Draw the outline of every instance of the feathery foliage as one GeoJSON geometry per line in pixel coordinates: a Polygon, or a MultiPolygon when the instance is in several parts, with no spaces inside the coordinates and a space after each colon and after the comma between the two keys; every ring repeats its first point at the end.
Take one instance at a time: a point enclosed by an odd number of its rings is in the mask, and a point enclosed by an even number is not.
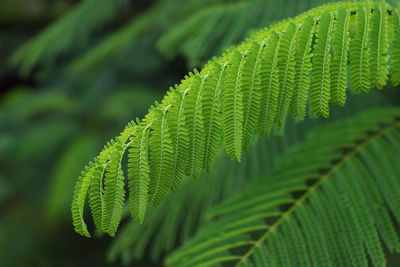
{"type": "Polygon", "coordinates": [[[207,221],[205,217],[206,210],[242,191],[243,185],[258,177],[263,173],[267,173],[271,170],[277,156],[288,149],[291,145],[302,140],[304,133],[304,127],[297,127],[292,123],[288,123],[287,128],[291,130],[291,134],[286,134],[282,136],[271,136],[274,143],[272,147],[269,141],[263,138],[259,140],[253,139],[249,146],[248,155],[239,163],[231,160],[223,154],[223,149],[219,149],[216,159],[216,165],[209,174],[203,173],[198,181],[184,180],[182,185],[176,193],[168,195],[162,203],[156,207],[149,207],[147,212],[146,223],[142,224],[132,220],[123,226],[113,241],[108,254],[108,260],[115,261],[119,256],[124,263],[130,263],[135,259],[140,259],[147,255],[154,261],[160,260],[160,257],[166,253],[171,252],[177,243],[182,244],[191,238],[207,221]],[[179,206],[175,203],[185,203],[179,206]]]}
{"type": "MultiPolygon", "coordinates": [[[[248,183],[272,172],[280,155],[296,144],[304,140],[305,132],[328,122],[327,120],[315,119],[307,120],[302,123],[297,123],[289,119],[285,124],[285,131],[281,133],[272,133],[269,139],[254,136],[249,145],[246,155],[241,162],[232,161],[225,155],[224,150],[220,147],[217,154],[214,168],[208,173],[203,172],[198,182],[190,179],[185,179],[181,187],[173,194],[169,194],[161,204],[154,208],[149,207],[146,217],[146,222],[142,224],[132,220],[123,224],[109,248],[108,259],[114,262],[119,258],[125,264],[129,264],[136,260],[149,256],[152,261],[159,261],[161,257],[171,252],[176,245],[180,245],[191,239],[199,229],[205,226],[208,221],[207,216],[207,211],[214,206],[242,192],[248,183]]],[[[360,96],[352,96],[346,109],[334,108],[331,115],[333,119],[339,119],[359,112],[377,105],[377,99],[384,97],[380,92],[374,92],[360,96]]],[[[130,217],[127,212],[124,217],[130,217]]]]}
{"type": "MultiPolygon", "coordinates": [[[[256,33],[244,43],[227,51],[222,58],[215,58],[199,72],[196,70],[185,78],[182,83],[169,91],[161,104],[156,103],[142,121],[141,126],[149,129],[148,163],[150,175],[148,196],[143,196],[135,202],[143,203],[148,200],[158,205],[169,190],[175,190],[181,179],[181,173],[198,178],[203,168],[211,168],[217,145],[222,136],[228,156],[240,160],[249,136],[257,129],[259,133],[269,134],[273,124],[283,125],[294,96],[301,99],[302,110],[300,113],[294,109],[294,116],[302,117],[307,97],[304,87],[310,83],[309,103],[313,114],[325,117],[329,116],[329,108],[331,88],[331,73],[341,87],[333,102],[344,104],[345,92],[342,84],[347,84],[344,63],[350,68],[350,79],[356,92],[361,90],[368,91],[374,86],[383,86],[388,79],[388,70],[395,73],[397,65],[386,66],[388,49],[394,40],[392,35],[387,34],[387,28],[395,28],[392,17],[397,11],[384,2],[372,3],[368,2],[347,2],[325,5],[256,33]],[[251,106],[253,112],[260,114],[258,119],[247,117],[251,106]],[[345,60],[347,56],[347,41],[351,44],[349,63],[345,60]],[[331,60],[331,46],[332,42],[334,51],[343,51],[335,54],[336,60],[331,60]],[[214,106],[217,116],[210,116],[210,111],[204,108],[214,106]],[[379,47],[378,52],[370,54],[370,47],[379,47]],[[213,99],[208,96],[213,89],[217,95],[213,99]],[[301,79],[304,88],[295,89],[301,79]],[[179,117],[178,123],[169,117],[179,117]],[[260,102],[258,103],[258,92],[260,90],[260,102]],[[299,67],[296,62],[305,62],[299,67]],[[297,54],[303,52],[303,58],[297,54]],[[334,26],[341,23],[345,26],[334,26]]],[[[124,198],[123,175],[121,160],[125,152],[132,144],[131,140],[135,135],[137,125],[133,123],[126,128],[123,135],[106,147],[107,155],[104,159],[97,159],[98,163],[91,163],[77,184],[72,205],[73,220],[77,232],[84,235],[89,235],[83,220],[84,202],[89,186],[97,191],[99,196],[94,196],[96,210],[92,214],[95,222],[102,220],[99,230],[113,235],[118,227],[124,198]],[[100,168],[105,169],[104,189],[92,181],[96,170],[100,168]]],[[[142,179],[143,187],[147,187],[146,179],[142,179]]],[[[132,216],[143,219],[144,214],[132,216]]],[[[130,195],[137,189],[130,187],[130,195]]],[[[141,161],[147,158],[142,156],[141,161]]],[[[391,54],[392,58],[398,56],[391,54]]]]}
{"type": "Polygon", "coordinates": [[[166,261],[167,266],[214,266],[223,263],[240,266],[367,266],[370,259],[373,266],[385,266],[384,245],[393,253],[400,253],[400,236],[395,227],[400,224],[400,173],[398,163],[400,159],[400,110],[396,108],[381,108],[368,111],[349,118],[331,123],[316,129],[308,134],[305,142],[298,144],[278,158],[278,166],[271,174],[251,183],[243,193],[209,210],[208,217],[214,219],[199,231],[195,237],[169,256],[166,261]]]}

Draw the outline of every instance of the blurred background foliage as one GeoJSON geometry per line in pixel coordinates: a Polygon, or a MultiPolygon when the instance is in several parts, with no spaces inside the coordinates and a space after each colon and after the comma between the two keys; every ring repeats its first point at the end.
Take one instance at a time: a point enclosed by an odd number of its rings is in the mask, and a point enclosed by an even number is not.
{"type": "MultiPolygon", "coordinates": [[[[211,175],[204,174],[200,181],[187,181],[177,193],[171,195],[159,206],[151,209],[144,224],[140,225],[127,219],[115,239],[97,237],[92,239],[83,238],[74,233],[70,217],[70,203],[74,184],[81,170],[88,161],[98,154],[104,143],[118,134],[129,120],[143,116],[154,100],[160,100],[168,87],[178,83],[191,68],[200,66],[212,56],[221,54],[224,49],[243,40],[249,33],[282,19],[292,16],[329,1],[321,0],[189,0],[1,0],[0,5],[0,266],[109,266],[133,263],[137,266],[159,266],[166,253],[192,236],[205,222],[203,215],[206,209],[241,191],[249,179],[254,179],[272,169],[274,157],[303,139],[305,131],[324,122],[316,119],[300,124],[290,121],[269,140],[262,138],[255,140],[244,163],[238,164],[220,156],[211,175]]],[[[344,110],[338,109],[332,117],[337,118],[374,106],[400,104],[399,90],[388,89],[382,92],[353,97],[344,110]]]]}

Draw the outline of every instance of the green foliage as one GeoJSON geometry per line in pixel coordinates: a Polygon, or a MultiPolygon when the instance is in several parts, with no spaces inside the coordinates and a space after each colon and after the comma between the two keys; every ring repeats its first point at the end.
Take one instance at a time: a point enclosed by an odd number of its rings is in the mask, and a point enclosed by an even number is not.
{"type": "Polygon", "coordinates": [[[25,44],[15,52],[12,58],[13,64],[17,65],[21,64],[21,71],[27,75],[38,62],[50,62],[60,53],[78,40],[82,40],[112,17],[112,15],[116,12],[125,4],[125,0],[109,1],[111,0],[86,0],[76,6],[61,19],[57,21],[35,38],[29,42],[25,44]]]}
{"type": "MultiPolygon", "coordinates": [[[[264,173],[268,173],[274,164],[275,158],[292,145],[302,140],[304,133],[304,128],[291,122],[287,126],[288,130],[284,136],[278,136],[272,135],[270,141],[263,138],[259,140],[253,139],[249,145],[249,151],[246,157],[239,163],[231,160],[225,156],[222,148],[218,152],[215,167],[209,173],[203,173],[198,181],[184,180],[181,187],[173,194],[169,194],[161,204],[156,207],[149,207],[145,223],[141,224],[132,220],[123,226],[114,239],[107,257],[114,262],[119,256],[126,265],[136,259],[140,259],[147,255],[154,261],[160,260],[161,256],[171,251],[177,244],[181,244],[190,239],[207,221],[204,215],[208,209],[226,199],[242,191],[244,185],[249,181],[255,179],[264,173]]],[[[317,122],[309,121],[307,127],[311,127],[317,122]]]]}
{"type": "MultiPolygon", "coordinates": [[[[307,39],[304,57],[311,57],[311,69],[310,108],[314,115],[328,117],[331,87],[331,69],[346,69],[339,64],[345,61],[346,53],[339,54],[340,59],[331,61],[331,38],[340,38],[343,47],[347,48],[347,32],[355,31],[355,35],[349,33],[352,46],[348,64],[355,92],[360,90],[369,91],[373,85],[384,85],[388,79],[387,65],[379,65],[387,59],[389,45],[393,40],[386,37],[384,24],[392,28],[393,20],[389,19],[396,10],[384,3],[377,2],[373,6],[369,2],[349,3],[345,2],[323,6],[259,32],[238,47],[230,49],[223,57],[212,60],[201,72],[195,71],[185,78],[180,85],[169,91],[163,101],[151,108],[141,123],[142,127],[149,127],[149,156],[148,160],[150,171],[149,192],[148,199],[158,205],[170,189],[174,189],[171,185],[182,178],[173,175],[178,167],[187,175],[198,177],[204,167],[204,151],[206,136],[203,125],[211,124],[210,117],[204,118],[203,108],[209,100],[203,96],[209,82],[215,84],[215,79],[208,79],[214,75],[223,77],[220,95],[221,103],[217,101],[212,105],[219,105],[222,115],[217,124],[222,125],[224,142],[228,156],[240,160],[243,147],[243,122],[250,95],[247,73],[253,73],[261,82],[261,101],[256,111],[262,111],[264,107],[275,109],[260,114],[273,114],[267,121],[283,125],[293,97],[294,88],[302,78],[297,73],[296,61],[301,60],[295,53],[304,47],[304,43],[296,41],[298,35],[309,30],[311,19],[316,25],[311,31],[308,38],[317,38],[311,49],[307,49],[307,39]],[[182,158],[177,156],[176,142],[171,140],[180,140],[181,129],[187,129],[187,135],[182,138],[188,142],[187,156],[182,158]],[[339,21],[345,25],[347,16],[355,17],[342,35],[336,34],[333,21],[339,21]],[[178,114],[182,114],[177,127],[168,118],[171,111],[174,107],[180,107],[178,114]],[[255,41],[259,46],[272,45],[264,47],[265,53],[257,53],[256,60],[250,60],[255,41]],[[375,45],[379,47],[379,53],[368,53],[369,47],[375,45]],[[172,132],[177,135],[171,139],[171,126],[176,128],[172,132]],[[375,22],[370,24],[369,19],[371,12],[375,22]],[[370,66],[374,66],[374,75],[371,75],[370,66]],[[216,65],[220,73],[215,73],[216,65]],[[273,54],[264,58],[264,54],[273,54]],[[343,16],[343,8],[347,14],[343,16]],[[257,64],[261,65],[257,72],[257,64]],[[177,161],[183,161],[178,166],[177,161]]],[[[74,224],[78,234],[89,235],[83,220],[84,202],[88,188],[102,201],[96,201],[96,212],[93,221],[103,218],[101,227],[96,223],[98,230],[114,235],[120,221],[124,193],[123,184],[122,157],[131,144],[137,125],[132,123],[125,131],[123,135],[108,145],[98,159],[89,165],[87,172],[83,174],[76,187],[72,208],[74,224]],[[101,184],[91,183],[98,167],[105,171],[105,183],[104,202],[102,191],[94,188],[104,188],[101,184]]],[[[267,127],[253,124],[244,130],[247,135],[256,129],[266,129],[265,134],[269,134],[272,124],[264,123],[267,127]]],[[[216,142],[222,137],[221,133],[212,137],[216,142]]],[[[210,158],[214,157],[215,151],[207,149],[211,154],[210,158]]],[[[148,197],[144,197],[137,202],[145,202],[148,197]]],[[[395,71],[396,65],[391,65],[391,71],[395,71]]],[[[345,85],[346,78],[340,78],[345,85]]]]}
{"type": "Polygon", "coordinates": [[[350,17],[344,8],[340,8],[338,12],[338,18],[336,21],[334,28],[334,35],[332,43],[332,47],[333,55],[331,70],[331,90],[330,94],[332,103],[338,104],[342,106],[345,104],[346,100],[347,74],[347,65],[349,46],[350,42],[349,33],[350,17]]]}
{"type": "MultiPolygon", "coordinates": [[[[140,224],[136,221],[132,220],[123,225],[113,241],[108,254],[108,259],[114,262],[119,257],[124,264],[128,264],[135,260],[144,258],[148,255],[152,261],[158,261],[174,249],[175,245],[183,244],[192,238],[194,234],[205,226],[208,221],[206,214],[208,210],[217,204],[243,191],[246,184],[270,173],[276,165],[276,159],[285,151],[294,145],[303,140],[305,132],[329,121],[325,120],[307,120],[300,124],[289,119],[285,125],[285,132],[276,134],[272,133],[269,139],[263,138],[253,138],[249,146],[249,151],[241,162],[232,161],[225,155],[224,150],[220,147],[216,158],[215,167],[208,173],[203,172],[199,180],[184,179],[182,186],[173,194],[169,194],[161,204],[154,208],[148,207],[145,223],[140,224]]],[[[361,96],[350,96],[347,108],[343,109],[337,107],[332,110],[331,120],[338,119],[378,105],[384,96],[379,92],[372,92],[361,96]]],[[[130,216],[127,212],[125,217],[130,216]]]]}
{"type": "Polygon", "coordinates": [[[295,146],[278,158],[278,165],[271,173],[249,184],[243,193],[213,208],[206,213],[211,221],[199,231],[195,237],[167,257],[166,264],[170,266],[214,266],[218,264],[225,264],[241,266],[312,266],[367,266],[369,261],[374,266],[385,266],[384,244],[392,253],[400,253],[400,236],[395,226],[400,223],[399,208],[400,173],[398,163],[400,159],[400,110],[396,108],[382,108],[371,110],[343,120],[328,124],[308,133],[305,141],[295,146]]]}
{"type": "Polygon", "coordinates": [[[147,207],[148,194],[149,176],[148,151],[148,139],[149,131],[147,127],[145,128],[139,126],[134,130],[136,131],[134,137],[132,137],[132,141],[131,147],[132,147],[129,151],[128,177],[129,181],[129,188],[131,192],[133,192],[130,196],[130,206],[131,214],[133,218],[137,217],[141,222],[143,221],[145,212],[147,207]]]}
{"type": "Polygon", "coordinates": [[[321,1],[316,0],[304,1],[290,0],[278,1],[252,0],[247,1],[239,0],[226,0],[222,1],[213,1],[207,4],[200,6],[194,16],[187,16],[177,21],[177,25],[171,28],[167,28],[157,42],[157,46],[160,51],[169,58],[178,54],[184,55],[188,60],[188,66],[199,66],[212,56],[220,54],[232,44],[236,44],[249,36],[249,29],[255,29],[264,27],[279,20],[288,18],[310,9],[321,4],[321,1]]]}

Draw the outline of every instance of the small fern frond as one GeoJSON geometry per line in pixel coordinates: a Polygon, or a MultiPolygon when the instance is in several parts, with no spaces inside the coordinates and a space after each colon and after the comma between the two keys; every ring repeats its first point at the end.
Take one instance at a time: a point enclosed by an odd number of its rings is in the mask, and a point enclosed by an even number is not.
{"type": "Polygon", "coordinates": [[[274,124],[277,111],[277,105],[279,94],[279,71],[277,67],[279,46],[279,35],[273,32],[269,37],[266,42],[264,51],[263,55],[264,61],[261,67],[261,84],[263,89],[261,95],[260,111],[257,131],[259,135],[265,134],[268,136],[274,124]]]}
{"type": "Polygon", "coordinates": [[[168,115],[168,120],[171,138],[174,150],[173,166],[172,173],[171,186],[170,184],[171,190],[175,191],[179,187],[182,182],[184,175],[184,163],[186,162],[180,159],[186,159],[188,154],[189,140],[189,135],[188,130],[186,126],[183,103],[187,94],[188,89],[187,88],[182,92],[175,90],[172,96],[173,105],[171,106],[170,111],[168,115]]]}
{"type": "Polygon", "coordinates": [[[90,237],[90,233],[88,232],[86,223],[84,222],[83,215],[85,202],[87,194],[89,190],[89,185],[90,187],[92,172],[95,171],[91,169],[93,163],[89,163],[89,167],[87,167],[87,170],[82,172],[80,177],[79,177],[75,187],[74,194],[72,202],[71,210],[74,227],[76,232],[84,236],[90,237]]]}
{"type": "Polygon", "coordinates": [[[333,56],[331,66],[331,102],[344,106],[346,101],[347,75],[347,68],[348,54],[350,42],[349,31],[350,20],[350,16],[344,8],[339,8],[337,15],[337,19],[334,26],[334,35],[332,39],[332,46],[333,56]]]}
{"type": "MultiPolygon", "coordinates": [[[[158,205],[169,191],[177,189],[185,175],[198,178],[204,169],[211,170],[215,155],[222,138],[228,156],[240,161],[249,144],[254,128],[260,134],[269,134],[274,125],[282,126],[285,122],[289,109],[296,118],[304,119],[308,102],[313,115],[329,117],[329,103],[345,104],[346,88],[350,79],[353,91],[368,91],[375,86],[381,88],[388,82],[390,72],[394,83],[399,69],[399,40],[395,33],[400,29],[398,11],[384,2],[360,2],[345,2],[325,5],[288,20],[276,24],[255,34],[237,47],[232,47],[220,58],[214,58],[200,72],[196,70],[185,78],[180,85],[170,89],[161,104],[156,104],[139,124],[148,130],[148,154],[142,153],[139,159],[130,154],[130,158],[149,168],[148,194],[136,194],[141,185],[130,186],[130,204],[149,202],[158,205]]],[[[93,162],[77,185],[74,195],[74,223],[80,233],[87,235],[86,228],[83,223],[83,208],[88,185],[91,185],[90,195],[96,224],[99,230],[113,234],[117,226],[124,200],[122,158],[132,139],[137,141],[141,135],[132,131],[123,134],[107,147],[109,156],[98,165],[93,162]],[[106,170],[103,184],[102,167],[106,170]],[[102,221],[100,229],[98,220],[102,221]]],[[[142,212],[133,216],[143,220],[144,206],[140,204],[142,212]]],[[[142,185],[147,187],[145,178],[147,174],[143,173],[144,177],[142,185]]],[[[134,174],[131,168],[130,173],[133,180],[134,174]]]]}
{"type": "Polygon", "coordinates": [[[369,63],[368,61],[369,57],[368,36],[370,13],[370,8],[363,6],[359,6],[357,14],[356,34],[353,40],[352,38],[350,58],[351,64],[351,82],[352,88],[355,92],[359,92],[362,90],[368,92],[370,88],[369,73],[369,63]]]}
{"type": "Polygon", "coordinates": [[[119,224],[121,219],[125,193],[124,186],[124,177],[122,168],[121,163],[122,156],[125,149],[124,145],[118,137],[113,145],[113,149],[114,148],[110,154],[110,159],[105,169],[106,169],[105,177],[104,182],[104,190],[102,222],[102,230],[108,233],[109,235],[114,236],[119,224]]]}
{"type": "Polygon", "coordinates": [[[241,158],[243,131],[243,103],[242,82],[241,84],[244,63],[246,59],[247,55],[245,55],[236,50],[234,50],[227,66],[226,73],[226,78],[224,83],[223,100],[222,106],[223,108],[223,122],[224,128],[223,128],[226,152],[231,159],[236,158],[239,162],[241,158]]]}
{"type": "Polygon", "coordinates": [[[277,67],[279,70],[279,82],[280,86],[277,107],[277,112],[275,120],[281,126],[286,117],[288,111],[291,98],[293,93],[295,82],[294,83],[295,75],[295,57],[296,39],[298,28],[293,22],[290,22],[282,33],[279,44],[278,61],[277,67]]]}
{"type": "Polygon", "coordinates": [[[163,111],[160,107],[153,109],[154,113],[153,114],[152,121],[150,125],[151,131],[149,146],[150,151],[149,154],[150,177],[149,194],[149,201],[155,204],[159,204],[165,196],[170,187],[171,183],[173,167],[173,148],[168,126],[166,113],[169,107],[168,105],[163,111]]]}
{"type": "Polygon", "coordinates": [[[318,266],[366,266],[370,263],[374,266],[385,266],[386,262],[384,244],[391,252],[400,253],[400,235],[395,227],[400,223],[400,175],[398,163],[400,159],[400,110],[396,108],[375,109],[325,126],[310,133],[305,142],[301,143],[280,157],[279,166],[273,172],[250,184],[243,193],[211,209],[208,214],[211,221],[197,233],[197,235],[169,256],[166,261],[167,266],[214,266],[218,264],[241,266],[318,266]]]}
{"type": "Polygon", "coordinates": [[[381,89],[386,85],[389,72],[388,59],[389,59],[388,52],[389,44],[388,40],[387,19],[387,13],[383,4],[382,3],[378,3],[374,5],[374,9],[371,20],[370,41],[370,57],[371,85],[381,89]]]}
{"type": "Polygon", "coordinates": [[[329,114],[330,89],[331,85],[330,68],[330,51],[333,20],[329,12],[324,12],[321,16],[316,35],[316,43],[314,48],[313,61],[312,77],[310,91],[310,102],[311,110],[314,114],[328,118],[329,114]]]}
{"type": "Polygon", "coordinates": [[[220,143],[222,131],[222,118],[221,101],[220,97],[223,86],[225,71],[220,68],[225,68],[217,63],[213,63],[213,67],[210,71],[207,81],[204,88],[203,103],[204,128],[205,130],[205,142],[204,165],[207,171],[209,172],[215,160],[216,154],[220,143]]]}
{"type": "Polygon", "coordinates": [[[135,128],[135,132],[131,139],[131,143],[129,147],[128,160],[128,172],[129,190],[131,193],[129,196],[129,200],[130,210],[132,218],[137,219],[141,222],[143,221],[147,207],[148,195],[148,188],[150,180],[149,171],[150,170],[148,161],[149,129],[138,124],[135,128]]]}
{"type": "MultiPolygon", "coordinates": [[[[93,220],[95,224],[98,229],[102,229],[102,219],[104,200],[104,190],[103,185],[104,181],[105,169],[108,163],[108,159],[107,158],[103,160],[96,159],[95,162],[96,166],[93,172],[92,179],[90,187],[89,196],[89,204],[92,214],[93,220]]],[[[107,157],[109,155],[107,152],[107,157]]]]}
{"type": "Polygon", "coordinates": [[[203,92],[206,80],[208,80],[208,76],[202,79],[199,75],[193,75],[192,83],[191,83],[189,88],[187,100],[184,107],[185,115],[187,122],[188,131],[190,139],[189,140],[189,152],[186,164],[186,174],[194,177],[195,178],[199,177],[203,168],[204,160],[204,144],[205,140],[204,129],[204,123],[202,107],[202,102],[203,92]]]}
{"type": "Polygon", "coordinates": [[[304,119],[306,115],[306,109],[308,97],[308,93],[310,85],[311,71],[312,66],[311,61],[312,56],[311,51],[311,45],[313,38],[314,19],[312,17],[308,17],[304,22],[299,32],[297,43],[296,60],[296,76],[295,80],[299,83],[295,85],[295,90],[293,96],[290,107],[290,112],[295,118],[304,119]]]}
{"type": "Polygon", "coordinates": [[[265,45],[254,42],[249,48],[245,63],[244,63],[241,88],[248,88],[248,90],[243,90],[243,150],[247,151],[256,126],[259,115],[259,110],[261,93],[261,78],[260,74],[261,64],[261,56],[265,45]]]}

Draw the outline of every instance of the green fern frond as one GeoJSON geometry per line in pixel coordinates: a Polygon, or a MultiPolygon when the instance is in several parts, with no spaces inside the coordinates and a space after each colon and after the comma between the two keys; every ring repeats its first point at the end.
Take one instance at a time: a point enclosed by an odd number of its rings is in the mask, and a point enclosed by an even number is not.
{"type": "Polygon", "coordinates": [[[289,108],[290,101],[292,97],[293,92],[295,83],[295,59],[296,37],[298,31],[298,27],[293,22],[289,22],[285,29],[281,35],[279,43],[278,62],[277,67],[279,70],[279,82],[280,86],[277,107],[277,112],[275,120],[277,122],[281,125],[285,119],[289,108]]]}
{"type": "Polygon", "coordinates": [[[310,85],[311,69],[312,68],[311,61],[312,54],[311,53],[311,47],[314,23],[314,19],[312,17],[308,17],[304,22],[299,32],[297,43],[296,60],[296,79],[298,83],[295,87],[295,89],[291,103],[290,108],[291,114],[295,117],[300,119],[304,119],[306,115],[306,109],[308,97],[308,93],[310,85]]]}
{"type": "Polygon", "coordinates": [[[324,12],[321,16],[321,18],[316,35],[316,43],[314,47],[313,62],[312,77],[310,91],[310,102],[311,110],[314,114],[328,118],[329,116],[329,108],[331,79],[330,74],[330,50],[333,21],[330,12],[324,12]]]}
{"type": "Polygon", "coordinates": [[[241,84],[244,63],[247,56],[236,50],[235,49],[230,58],[226,71],[226,76],[224,84],[222,109],[223,107],[223,122],[224,128],[223,128],[226,152],[231,159],[236,158],[240,162],[242,149],[243,129],[243,103],[242,82],[241,84]]]}
{"type": "Polygon", "coordinates": [[[222,129],[222,118],[221,101],[220,97],[223,86],[225,71],[220,69],[222,68],[219,64],[215,63],[208,76],[207,82],[204,88],[203,103],[204,128],[205,130],[205,142],[204,165],[207,171],[209,172],[215,160],[216,154],[220,144],[222,129]]]}
{"type": "Polygon", "coordinates": [[[247,151],[249,144],[254,132],[258,119],[259,115],[261,83],[260,68],[261,70],[261,56],[265,47],[263,44],[261,45],[255,42],[250,46],[243,69],[242,80],[241,88],[248,88],[248,90],[243,90],[243,150],[247,151]]]}
{"type": "Polygon", "coordinates": [[[359,6],[357,13],[356,34],[351,44],[351,51],[350,55],[351,67],[351,80],[352,88],[355,92],[359,92],[362,90],[368,92],[370,88],[369,71],[369,64],[368,60],[369,58],[368,35],[370,14],[369,2],[367,6],[359,6]]]}
{"type": "Polygon", "coordinates": [[[245,192],[217,206],[209,212],[209,217],[215,219],[202,228],[195,237],[169,256],[165,263],[170,266],[213,266],[218,263],[240,266],[325,266],[367,266],[370,259],[373,266],[385,266],[384,244],[393,252],[400,253],[400,236],[394,227],[400,223],[399,210],[400,180],[398,163],[400,159],[400,110],[396,108],[376,109],[334,123],[310,133],[305,142],[298,145],[280,157],[280,165],[274,172],[249,185],[245,192]],[[324,149],[315,150],[315,142],[324,144],[324,149]],[[393,220],[389,214],[394,214],[393,220]]]}
{"type": "Polygon", "coordinates": [[[277,67],[279,46],[279,35],[273,32],[268,38],[266,42],[264,51],[263,55],[264,61],[261,67],[261,85],[263,89],[261,91],[261,96],[260,113],[258,123],[257,131],[259,135],[265,134],[268,136],[274,124],[277,111],[277,107],[279,92],[279,71],[277,67]]]}
{"type": "Polygon", "coordinates": [[[144,218],[147,207],[148,195],[148,189],[150,178],[149,174],[148,151],[149,139],[148,141],[149,133],[149,129],[142,127],[140,124],[135,127],[135,133],[132,137],[128,157],[128,171],[129,189],[131,193],[129,199],[130,210],[132,218],[138,218],[141,223],[144,218]]]}
{"type": "MultiPolygon", "coordinates": [[[[350,78],[354,91],[368,91],[374,86],[382,87],[389,80],[388,71],[396,73],[398,66],[394,64],[387,68],[389,47],[395,46],[395,37],[388,33],[388,29],[395,28],[397,10],[382,2],[373,5],[369,2],[347,2],[325,5],[261,31],[239,46],[231,48],[220,58],[214,58],[201,72],[195,71],[185,78],[180,85],[169,91],[162,102],[151,108],[141,123],[142,127],[149,129],[148,163],[150,176],[149,187],[149,198],[144,194],[138,195],[136,202],[141,203],[148,201],[158,204],[171,189],[176,191],[184,174],[198,178],[204,168],[210,170],[219,141],[223,138],[225,149],[229,157],[241,160],[243,151],[247,148],[253,128],[259,133],[268,135],[275,123],[282,127],[292,104],[293,115],[302,118],[306,112],[305,105],[309,100],[312,113],[319,116],[329,117],[329,102],[343,104],[345,99],[345,86],[348,82],[347,68],[350,68],[350,78]],[[377,52],[370,53],[370,47],[377,47],[377,52]],[[307,86],[310,85],[310,95],[307,96],[307,86]],[[348,51],[350,61],[346,61],[348,51]]],[[[97,185],[98,199],[103,199],[103,206],[97,202],[95,211],[101,210],[102,222],[101,230],[113,234],[118,225],[124,197],[123,184],[124,179],[122,170],[121,161],[130,139],[122,135],[111,144],[106,168],[104,194],[97,185]]],[[[83,209],[87,185],[93,183],[93,169],[89,176],[81,179],[74,196],[75,223],[80,233],[87,234],[83,223],[83,209]]],[[[392,53],[398,50],[392,49],[391,58],[395,59],[398,55],[392,53]]],[[[131,186],[130,194],[139,189],[131,186]]],[[[128,136],[136,136],[133,130],[128,136]]],[[[146,161],[144,156],[139,160],[146,161]]]]}
{"type": "Polygon", "coordinates": [[[121,140],[117,138],[113,145],[113,149],[110,154],[110,158],[106,168],[104,183],[103,205],[102,220],[102,229],[113,237],[118,227],[119,223],[121,219],[125,193],[124,186],[124,177],[122,168],[121,163],[122,156],[125,151],[124,145],[121,140]]]}
{"type": "Polygon", "coordinates": [[[185,120],[184,109],[183,104],[188,91],[187,87],[183,92],[176,91],[174,102],[176,104],[170,108],[170,112],[168,116],[168,120],[172,143],[175,151],[173,161],[173,166],[171,184],[171,190],[175,191],[179,187],[182,182],[184,175],[184,164],[185,162],[180,159],[186,159],[188,155],[189,139],[189,135],[185,120]]]}
{"type": "Polygon", "coordinates": [[[203,92],[205,85],[206,80],[208,80],[208,77],[204,77],[203,79],[198,75],[192,74],[189,87],[187,88],[188,92],[188,97],[186,98],[186,102],[184,102],[184,109],[187,125],[189,137],[188,158],[184,159],[179,158],[176,160],[182,160],[186,161],[186,175],[192,176],[195,178],[199,177],[203,168],[204,160],[204,144],[205,140],[204,127],[204,123],[202,107],[202,102],[203,92]]]}
{"type": "Polygon", "coordinates": [[[158,108],[152,109],[154,111],[150,128],[151,128],[151,133],[149,144],[149,161],[150,173],[149,196],[149,201],[158,204],[165,196],[170,187],[172,177],[171,177],[173,166],[173,148],[166,117],[168,116],[166,114],[168,107],[162,110],[158,108]]]}
{"type": "Polygon", "coordinates": [[[338,10],[337,19],[334,28],[334,36],[332,39],[332,46],[333,56],[331,66],[331,99],[332,103],[335,103],[344,106],[346,99],[347,77],[347,68],[348,54],[350,42],[349,31],[350,20],[350,16],[343,7],[338,10]]]}
{"type": "Polygon", "coordinates": [[[388,59],[389,59],[388,52],[389,44],[388,40],[387,19],[387,13],[383,4],[379,3],[374,5],[374,9],[371,20],[370,41],[370,58],[371,84],[379,89],[381,89],[386,85],[389,72],[388,59]]]}

